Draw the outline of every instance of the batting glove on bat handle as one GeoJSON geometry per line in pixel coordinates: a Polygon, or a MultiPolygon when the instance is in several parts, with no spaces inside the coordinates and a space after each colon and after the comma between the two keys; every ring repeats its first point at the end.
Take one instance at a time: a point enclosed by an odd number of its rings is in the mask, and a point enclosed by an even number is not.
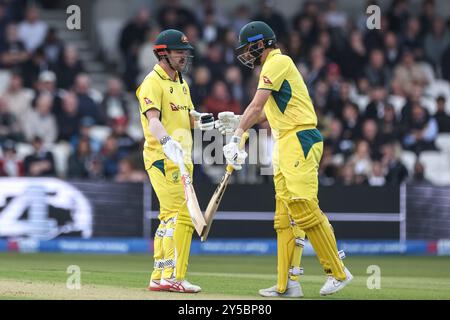
{"type": "Polygon", "coordinates": [[[237,128],[239,124],[240,119],[241,115],[236,115],[232,112],[227,111],[225,112],[220,112],[218,115],[218,120],[215,121],[215,126],[222,135],[225,135],[234,133],[237,128]]]}
{"type": "Polygon", "coordinates": [[[214,116],[210,113],[200,113],[194,110],[193,110],[189,113],[194,117],[195,121],[195,127],[203,131],[206,131],[214,129],[214,125],[215,121],[214,120],[214,116]]]}
{"type": "Polygon", "coordinates": [[[183,160],[183,151],[181,146],[178,141],[173,140],[173,139],[168,136],[161,139],[164,153],[168,159],[175,163],[178,163],[182,158],[183,160]]]}

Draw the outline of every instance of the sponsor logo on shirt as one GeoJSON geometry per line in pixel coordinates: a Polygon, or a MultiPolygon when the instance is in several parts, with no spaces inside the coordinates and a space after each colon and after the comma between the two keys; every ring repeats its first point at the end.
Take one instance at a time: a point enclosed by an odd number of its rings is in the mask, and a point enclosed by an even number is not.
{"type": "Polygon", "coordinates": [[[265,84],[269,84],[272,85],[272,83],[270,79],[266,76],[263,76],[263,81],[265,84]]]}
{"type": "Polygon", "coordinates": [[[153,104],[153,103],[149,98],[145,97],[144,100],[144,101],[146,105],[153,104]]]}
{"type": "Polygon", "coordinates": [[[185,106],[177,105],[171,102],[172,103],[169,103],[170,106],[173,112],[174,111],[187,110],[189,109],[188,106],[185,106]]]}

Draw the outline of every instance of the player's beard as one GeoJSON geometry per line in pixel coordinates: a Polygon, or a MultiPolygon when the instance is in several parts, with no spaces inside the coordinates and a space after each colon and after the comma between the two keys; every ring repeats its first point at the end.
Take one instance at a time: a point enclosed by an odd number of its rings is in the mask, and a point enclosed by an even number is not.
{"type": "Polygon", "coordinates": [[[175,58],[171,58],[169,55],[169,61],[170,65],[174,70],[184,74],[186,74],[190,72],[192,64],[193,56],[189,54],[185,56],[180,58],[176,58],[177,61],[174,63],[175,58]]]}

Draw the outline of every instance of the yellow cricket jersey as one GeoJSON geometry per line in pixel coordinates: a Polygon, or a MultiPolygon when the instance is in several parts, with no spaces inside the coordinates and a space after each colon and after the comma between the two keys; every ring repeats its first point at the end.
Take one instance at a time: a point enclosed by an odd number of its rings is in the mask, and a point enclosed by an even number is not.
{"type": "Polygon", "coordinates": [[[290,57],[282,54],[280,49],[274,49],[268,55],[262,67],[259,79],[258,89],[272,90],[272,93],[264,107],[265,114],[273,131],[277,132],[274,138],[282,137],[284,133],[295,129],[299,130],[315,128],[317,124],[317,117],[310,97],[307,88],[301,75],[296,66],[290,57]]]}
{"type": "Polygon", "coordinates": [[[179,77],[174,82],[162,68],[158,63],[154,68],[146,77],[136,91],[136,95],[139,101],[140,111],[140,117],[145,139],[143,156],[146,170],[156,161],[166,158],[160,143],[150,132],[148,124],[148,120],[144,113],[153,108],[161,111],[160,120],[167,132],[172,138],[180,143],[183,149],[186,163],[191,163],[192,139],[189,111],[194,108],[191,99],[189,87],[186,82],[181,83],[179,77]]]}

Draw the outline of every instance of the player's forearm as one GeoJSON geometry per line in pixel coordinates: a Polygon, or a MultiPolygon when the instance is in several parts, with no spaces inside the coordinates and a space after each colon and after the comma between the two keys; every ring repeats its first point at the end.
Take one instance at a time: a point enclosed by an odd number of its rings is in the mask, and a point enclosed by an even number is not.
{"type": "Polygon", "coordinates": [[[264,113],[262,107],[255,103],[253,101],[246,109],[241,117],[239,125],[235,133],[236,136],[242,136],[242,134],[254,125],[260,122],[261,122],[261,114],[264,113]]]}
{"type": "Polygon", "coordinates": [[[149,127],[150,133],[158,140],[156,141],[160,141],[163,137],[168,136],[168,134],[166,130],[162,124],[159,119],[155,118],[151,118],[149,121],[149,127]]]}

